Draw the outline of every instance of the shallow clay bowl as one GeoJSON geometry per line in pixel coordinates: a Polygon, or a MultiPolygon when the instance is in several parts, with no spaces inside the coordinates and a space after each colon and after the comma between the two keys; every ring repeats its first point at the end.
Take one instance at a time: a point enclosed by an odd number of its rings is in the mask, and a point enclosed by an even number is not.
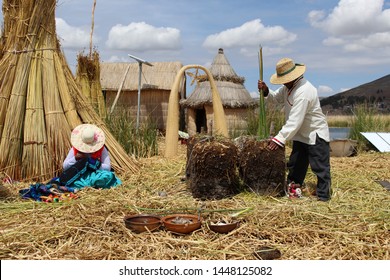
{"type": "Polygon", "coordinates": [[[165,228],[169,231],[179,234],[187,234],[192,232],[200,228],[202,220],[201,219],[198,215],[186,214],[175,214],[171,215],[168,215],[164,217],[162,217],[162,221],[164,225],[165,228]]]}
{"type": "Polygon", "coordinates": [[[128,215],[124,217],[124,222],[126,227],[136,233],[139,233],[147,231],[154,231],[160,228],[162,224],[161,221],[161,217],[155,215],[143,214],[137,214],[135,215],[128,215]]]}
{"type": "Polygon", "coordinates": [[[214,222],[216,223],[210,222],[208,225],[209,229],[215,232],[220,233],[228,233],[237,228],[239,222],[237,221],[234,222],[229,223],[219,222],[214,222]]]}

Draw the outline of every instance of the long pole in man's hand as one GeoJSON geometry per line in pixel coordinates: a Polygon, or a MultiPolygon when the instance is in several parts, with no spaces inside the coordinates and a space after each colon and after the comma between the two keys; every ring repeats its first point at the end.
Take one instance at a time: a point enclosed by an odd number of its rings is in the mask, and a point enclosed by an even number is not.
{"type": "MultiPolygon", "coordinates": [[[[261,139],[265,139],[268,137],[267,132],[266,114],[265,107],[265,102],[262,88],[259,93],[260,97],[259,100],[259,120],[258,131],[258,135],[261,139]]],[[[263,80],[263,64],[262,51],[262,47],[260,44],[259,54],[258,52],[259,64],[259,78],[262,82],[263,80]]]]}

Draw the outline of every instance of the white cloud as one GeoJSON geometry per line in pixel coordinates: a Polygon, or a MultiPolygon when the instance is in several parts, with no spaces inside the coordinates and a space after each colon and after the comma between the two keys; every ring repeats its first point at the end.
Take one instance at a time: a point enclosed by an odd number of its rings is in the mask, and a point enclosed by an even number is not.
{"type": "MultiPolygon", "coordinates": [[[[90,30],[78,27],[71,26],[64,20],[60,18],[56,18],[56,30],[60,40],[61,46],[65,48],[72,49],[78,49],[88,47],[90,43],[90,30]]],[[[98,40],[94,35],[93,38],[93,43],[96,44],[98,40]]]]}
{"type": "MultiPolygon", "coordinates": [[[[282,47],[270,47],[266,46],[262,48],[263,54],[267,54],[267,56],[278,55],[282,54],[285,55],[291,52],[291,51],[290,47],[286,46],[282,47]]],[[[252,56],[257,55],[259,46],[257,45],[258,46],[246,47],[241,48],[239,52],[243,55],[248,57],[252,56]]]]}
{"type": "Polygon", "coordinates": [[[254,47],[258,48],[260,44],[274,45],[278,47],[287,45],[297,39],[297,35],[289,32],[280,26],[264,26],[259,18],[245,23],[241,26],[225,30],[219,33],[210,35],[203,41],[203,46],[207,48],[213,49],[221,47],[234,48],[242,48],[242,53],[246,52],[248,47],[254,47]]]}
{"type": "Polygon", "coordinates": [[[111,62],[129,62],[128,57],[119,57],[115,55],[112,56],[106,61],[111,62]]]}
{"type": "Polygon", "coordinates": [[[308,19],[311,25],[315,27],[321,28],[323,24],[322,23],[322,22],[326,16],[326,15],[325,11],[322,11],[314,10],[308,13],[308,19]]]}
{"type": "Polygon", "coordinates": [[[378,49],[382,48],[382,50],[389,49],[390,37],[390,9],[384,9],[384,0],[340,0],[337,6],[327,15],[324,11],[311,11],[308,16],[310,22],[312,26],[321,29],[330,36],[323,41],[324,45],[329,46],[340,46],[344,51],[351,52],[357,52],[370,50],[374,48],[378,49]]]}
{"type": "Polygon", "coordinates": [[[389,46],[390,44],[390,32],[379,32],[381,33],[370,34],[369,36],[356,40],[359,44],[364,46],[368,48],[380,48],[383,46],[389,46]]]}
{"type": "Polygon", "coordinates": [[[322,42],[327,46],[341,46],[345,51],[350,52],[371,51],[369,50],[377,49],[374,51],[378,51],[376,54],[387,52],[388,54],[390,51],[390,32],[384,32],[376,33],[365,36],[358,37],[345,39],[339,38],[329,37],[322,42]]]}
{"type": "Polygon", "coordinates": [[[109,36],[106,46],[112,49],[123,50],[141,51],[154,50],[176,50],[181,48],[180,30],[168,27],[155,27],[144,22],[140,22],[136,23],[131,23],[126,26],[118,24],[111,28],[109,32],[109,36]]]}
{"type": "Polygon", "coordinates": [[[324,11],[311,11],[309,14],[309,20],[312,26],[320,28],[329,34],[334,36],[351,35],[357,35],[369,34],[375,32],[379,32],[388,31],[390,27],[390,10],[382,10],[384,4],[384,0],[340,0],[338,4],[327,17],[324,11]]]}
{"type": "Polygon", "coordinates": [[[323,41],[323,42],[325,46],[341,46],[345,44],[345,40],[341,38],[333,37],[329,37],[327,38],[323,41]]]}
{"type": "Polygon", "coordinates": [[[317,90],[318,90],[318,95],[321,97],[327,97],[332,95],[336,93],[334,91],[331,87],[324,85],[320,85],[317,90]]]}

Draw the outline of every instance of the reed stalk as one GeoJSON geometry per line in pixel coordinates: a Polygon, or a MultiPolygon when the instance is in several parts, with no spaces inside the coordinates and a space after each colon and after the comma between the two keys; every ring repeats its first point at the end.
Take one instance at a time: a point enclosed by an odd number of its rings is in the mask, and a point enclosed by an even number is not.
{"type": "MultiPolygon", "coordinates": [[[[268,138],[269,135],[267,127],[266,114],[265,101],[263,93],[263,90],[260,90],[259,95],[260,95],[259,102],[259,118],[258,135],[260,139],[264,139],[268,138]]],[[[258,53],[259,65],[259,78],[262,82],[263,80],[263,64],[262,51],[262,47],[261,45],[258,53]]]]}

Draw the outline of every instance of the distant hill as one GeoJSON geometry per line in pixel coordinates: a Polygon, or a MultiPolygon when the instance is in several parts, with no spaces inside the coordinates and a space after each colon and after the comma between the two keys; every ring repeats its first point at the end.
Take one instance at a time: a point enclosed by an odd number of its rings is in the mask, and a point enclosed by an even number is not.
{"type": "Polygon", "coordinates": [[[331,96],[320,100],[321,105],[324,113],[327,114],[350,114],[352,113],[351,109],[358,104],[370,104],[371,107],[378,109],[378,111],[385,113],[390,113],[390,75],[388,75],[368,83],[359,86],[354,88],[331,96]]]}

